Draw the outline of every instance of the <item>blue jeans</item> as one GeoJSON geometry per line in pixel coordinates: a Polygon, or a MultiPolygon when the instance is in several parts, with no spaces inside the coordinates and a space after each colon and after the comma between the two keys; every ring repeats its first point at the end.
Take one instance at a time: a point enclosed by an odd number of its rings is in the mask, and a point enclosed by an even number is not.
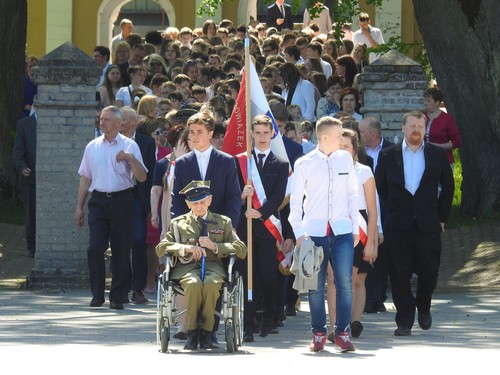
{"type": "Polygon", "coordinates": [[[334,236],[332,232],[329,236],[321,237],[311,237],[316,246],[323,246],[324,258],[318,276],[318,286],[317,290],[309,290],[308,295],[311,318],[311,332],[316,333],[320,332],[327,333],[326,324],[325,295],[324,291],[327,274],[327,266],[329,261],[333,267],[336,292],[336,320],[335,324],[337,333],[344,331],[350,332],[350,323],[352,299],[352,272],[354,252],[354,248],[353,237],[351,233],[334,236]]]}

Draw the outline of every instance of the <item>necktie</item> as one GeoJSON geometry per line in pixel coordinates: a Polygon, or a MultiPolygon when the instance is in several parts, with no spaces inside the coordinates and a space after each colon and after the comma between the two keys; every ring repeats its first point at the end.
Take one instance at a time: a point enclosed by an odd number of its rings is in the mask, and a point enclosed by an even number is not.
{"type": "Polygon", "coordinates": [[[285,18],[285,14],[284,7],[282,4],[281,6],[279,6],[281,13],[283,17],[284,18],[285,18]]]}
{"type": "Polygon", "coordinates": [[[261,153],[259,153],[258,156],[258,170],[261,171],[263,167],[263,160],[265,156],[265,154],[261,153]]]}
{"type": "MultiPolygon", "coordinates": [[[[207,236],[208,232],[207,231],[207,222],[205,219],[201,218],[197,219],[200,221],[201,221],[201,231],[200,236],[207,236]]],[[[205,269],[205,258],[203,255],[202,259],[201,272],[201,280],[204,281],[205,269]]],[[[207,249],[205,248],[204,248],[205,250],[207,249]]]]}

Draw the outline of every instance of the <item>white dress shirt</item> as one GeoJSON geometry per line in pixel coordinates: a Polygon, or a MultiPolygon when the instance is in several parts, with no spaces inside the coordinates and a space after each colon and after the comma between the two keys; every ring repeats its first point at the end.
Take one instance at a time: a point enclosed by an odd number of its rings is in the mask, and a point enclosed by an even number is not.
{"type": "Polygon", "coordinates": [[[423,141],[421,145],[416,152],[409,148],[404,138],[402,143],[403,165],[404,169],[405,187],[412,195],[414,195],[419,186],[422,177],[425,169],[424,143],[423,141]]]}
{"type": "Polygon", "coordinates": [[[373,169],[375,172],[378,160],[378,156],[382,147],[384,140],[382,137],[379,145],[374,148],[373,149],[366,146],[365,145],[366,154],[373,158],[373,169]]]}
{"type": "Polygon", "coordinates": [[[262,160],[262,166],[266,165],[265,164],[265,162],[271,151],[271,148],[267,149],[268,150],[261,151],[256,148],[253,149],[255,155],[256,165],[258,165],[259,158],[258,157],[259,154],[263,154],[265,155],[262,160]]]}
{"type": "MultiPolygon", "coordinates": [[[[368,47],[373,47],[370,41],[367,36],[362,33],[361,28],[352,34],[352,41],[355,46],[359,44],[364,44],[368,47]]],[[[369,26],[370,35],[377,44],[380,45],[385,43],[381,30],[375,27],[369,26]]],[[[372,52],[369,55],[369,62],[371,63],[379,58],[381,54],[377,54],[372,52]]]]}
{"type": "Polygon", "coordinates": [[[322,237],[326,236],[329,223],[335,235],[351,233],[359,235],[358,206],[358,181],[351,155],[345,151],[339,150],[327,156],[317,148],[308,154],[298,159],[295,164],[295,170],[292,178],[290,204],[290,213],[289,220],[297,239],[303,235],[322,237]]]}
{"type": "Polygon", "coordinates": [[[194,151],[196,156],[202,180],[205,180],[207,170],[210,158],[211,153],[214,147],[210,145],[208,149],[202,152],[199,151],[195,149],[194,151]]]}
{"type": "Polygon", "coordinates": [[[144,164],[138,145],[132,140],[118,133],[114,140],[110,143],[103,135],[93,140],[86,146],[83,158],[78,172],[80,176],[85,176],[91,180],[91,184],[89,188],[89,192],[96,190],[102,192],[115,192],[134,187],[135,181],[131,166],[125,161],[116,162],[116,154],[121,151],[132,153],[136,159],[144,168],[147,174],[148,171],[144,164]]]}

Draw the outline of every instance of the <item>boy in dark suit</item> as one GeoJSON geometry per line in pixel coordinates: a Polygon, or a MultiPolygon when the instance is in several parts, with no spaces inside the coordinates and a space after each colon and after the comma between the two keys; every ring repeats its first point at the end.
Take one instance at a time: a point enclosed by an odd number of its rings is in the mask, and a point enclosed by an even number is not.
{"type": "Polygon", "coordinates": [[[383,220],[383,225],[393,300],[397,310],[395,320],[398,328],[393,333],[397,336],[410,336],[415,317],[415,309],[418,309],[418,324],[424,330],[430,329],[432,322],[430,310],[432,294],[436,286],[440,262],[441,248],[440,235],[449,216],[454,190],[454,182],[452,172],[444,150],[436,146],[424,142],[426,128],[424,114],[416,110],[404,115],[402,128],[404,136],[403,142],[380,151],[375,175],[378,192],[381,200],[386,202],[386,208],[383,220]],[[418,276],[416,296],[413,295],[410,282],[413,272],[418,276]]]}
{"type": "Polygon", "coordinates": [[[211,181],[212,204],[209,209],[213,212],[227,216],[232,220],[233,227],[237,228],[239,220],[241,205],[241,196],[236,171],[236,164],[233,157],[214,148],[210,143],[215,125],[213,117],[205,112],[200,112],[188,118],[187,125],[189,132],[189,137],[194,147],[193,151],[184,155],[177,160],[174,175],[174,185],[172,191],[172,201],[171,214],[173,218],[188,212],[188,207],[179,192],[193,180],[211,181]]]}
{"type": "MultiPolygon", "coordinates": [[[[254,144],[252,155],[254,163],[251,172],[246,170],[247,159],[244,154],[238,156],[239,178],[242,191],[241,196],[243,200],[252,197],[253,207],[244,213],[245,217],[252,219],[253,267],[253,276],[255,292],[253,302],[245,302],[245,319],[244,342],[253,342],[253,328],[256,309],[262,300],[264,312],[259,331],[261,337],[267,336],[273,327],[273,319],[277,313],[276,308],[276,299],[278,283],[277,241],[282,242],[280,234],[276,234],[277,226],[276,224],[280,217],[278,210],[285,197],[288,174],[289,164],[272,153],[270,144],[273,133],[273,125],[271,119],[265,115],[259,115],[254,118],[251,127],[251,133],[254,144]],[[246,179],[249,173],[254,185],[246,185],[246,179]]],[[[246,220],[240,220],[239,232],[246,237],[246,220]]],[[[247,272],[245,263],[242,270],[245,277],[247,272]]],[[[246,290],[246,278],[244,277],[246,290]]]]}

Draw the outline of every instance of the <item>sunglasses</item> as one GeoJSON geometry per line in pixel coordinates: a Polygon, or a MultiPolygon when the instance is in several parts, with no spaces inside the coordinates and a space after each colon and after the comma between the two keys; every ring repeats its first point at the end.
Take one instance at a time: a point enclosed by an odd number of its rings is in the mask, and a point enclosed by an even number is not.
{"type": "Polygon", "coordinates": [[[164,134],[166,131],[166,129],[158,129],[156,130],[155,130],[154,134],[157,136],[164,134]]]}
{"type": "Polygon", "coordinates": [[[154,67],[158,67],[161,66],[161,63],[159,62],[150,62],[150,66],[154,67]]]}

